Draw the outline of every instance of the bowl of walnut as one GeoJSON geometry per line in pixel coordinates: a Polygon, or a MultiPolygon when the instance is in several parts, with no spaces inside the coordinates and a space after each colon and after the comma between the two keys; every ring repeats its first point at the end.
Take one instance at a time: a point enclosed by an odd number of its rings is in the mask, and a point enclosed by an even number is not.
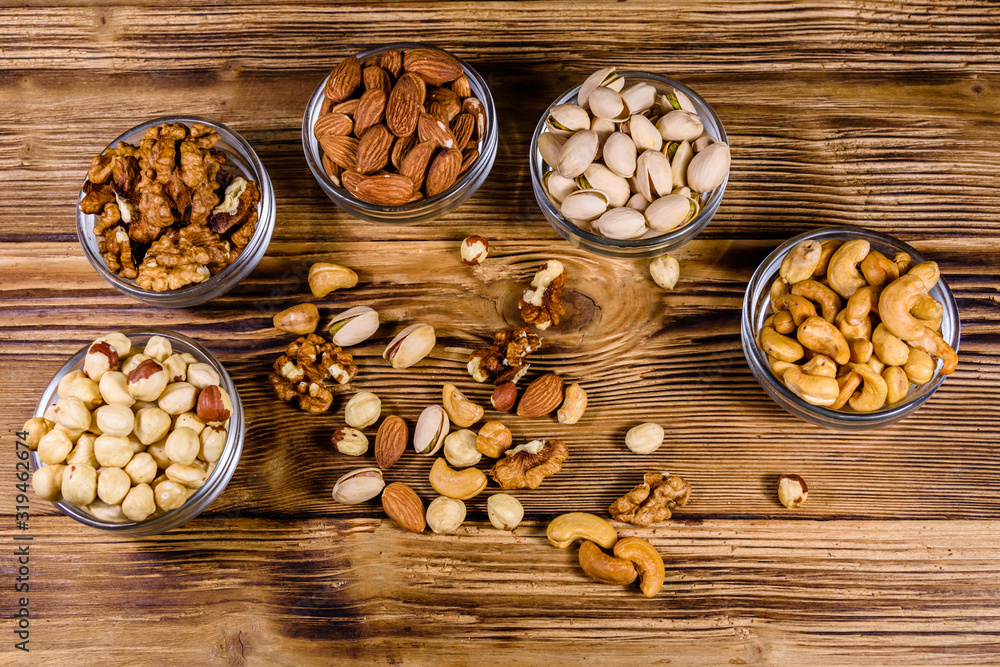
{"type": "Polygon", "coordinates": [[[231,290],[254,269],[268,248],[275,221],[275,200],[270,178],[251,145],[223,124],[193,116],[157,118],[132,128],[110,143],[92,162],[79,195],[77,209],[77,233],[88,260],[107,281],[123,293],[154,306],[185,307],[202,304],[231,290]]]}

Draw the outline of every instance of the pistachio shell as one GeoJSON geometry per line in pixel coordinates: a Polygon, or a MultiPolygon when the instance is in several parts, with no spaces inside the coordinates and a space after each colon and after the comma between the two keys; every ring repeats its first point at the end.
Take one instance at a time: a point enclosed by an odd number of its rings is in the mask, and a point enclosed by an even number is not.
{"type": "Polygon", "coordinates": [[[538,136],[538,145],[540,154],[544,162],[554,169],[558,163],[559,154],[566,141],[566,137],[554,132],[544,132],[538,136]]]}
{"type": "Polygon", "coordinates": [[[607,87],[597,87],[589,97],[589,105],[591,113],[596,117],[618,122],[626,120],[630,115],[629,109],[625,102],[619,93],[607,87]]]}
{"type": "Polygon", "coordinates": [[[616,74],[616,67],[607,67],[599,70],[590,75],[581,86],[577,96],[577,103],[582,107],[587,108],[590,95],[598,86],[606,86],[616,91],[621,91],[626,81],[616,74]]]}
{"type": "Polygon", "coordinates": [[[679,227],[692,218],[696,209],[695,201],[681,195],[671,194],[653,201],[645,210],[645,218],[650,228],[658,232],[667,232],[679,227]]]}
{"type": "Polygon", "coordinates": [[[434,405],[424,409],[420,415],[414,428],[413,439],[414,450],[419,454],[426,456],[431,456],[437,453],[443,445],[445,439],[450,429],[450,421],[447,414],[442,406],[434,405]]]}
{"type": "Polygon", "coordinates": [[[599,163],[595,163],[590,165],[584,173],[575,180],[580,189],[596,189],[605,194],[611,207],[620,207],[625,205],[631,194],[627,180],[620,176],[607,167],[599,163]]]}
{"type": "Polygon", "coordinates": [[[706,149],[710,145],[715,142],[714,138],[707,134],[707,132],[703,132],[693,143],[694,152],[700,152],[706,149]]]}
{"type": "Polygon", "coordinates": [[[683,186],[685,187],[678,187],[673,190],[670,194],[682,195],[691,199],[692,195],[692,191],[689,187],[683,186]]]}
{"type": "Polygon", "coordinates": [[[363,503],[379,495],[385,486],[381,469],[370,467],[355,470],[341,477],[335,484],[333,488],[333,499],[340,503],[350,505],[363,503]]]}
{"type": "Polygon", "coordinates": [[[595,159],[601,159],[603,152],[603,147],[609,136],[615,132],[616,124],[609,120],[595,117],[591,124],[591,129],[598,134],[598,151],[595,159]]]}
{"type": "Polygon", "coordinates": [[[729,172],[730,162],[730,150],[728,144],[719,142],[712,144],[702,151],[695,155],[688,166],[687,173],[687,181],[692,190],[699,192],[707,192],[719,186],[726,178],[729,172]]]}
{"type": "Polygon", "coordinates": [[[389,344],[383,353],[383,358],[389,361],[394,369],[405,369],[415,364],[430,354],[436,342],[435,330],[430,325],[418,323],[409,326],[399,333],[389,344]]]}
{"type": "Polygon", "coordinates": [[[620,240],[637,238],[646,232],[646,220],[643,213],[627,207],[618,207],[607,211],[594,223],[594,227],[602,234],[607,237],[620,240]]]}
{"type": "Polygon", "coordinates": [[[576,104],[562,104],[552,108],[545,123],[553,133],[568,136],[580,130],[589,129],[591,120],[588,112],[576,104]]]}
{"type": "Polygon", "coordinates": [[[640,193],[634,193],[626,204],[627,207],[642,212],[646,210],[651,203],[640,193]]]}
{"type": "Polygon", "coordinates": [[[694,113],[697,113],[697,109],[691,99],[686,94],[681,91],[673,88],[672,91],[663,96],[661,103],[664,113],[668,113],[671,109],[682,110],[694,113]]]}
{"type": "Polygon", "coordinates": [[[561,150],[556,168],[561,175],[567,178],[575,178],[584,172],[595,159],[598,147],[598,134],[592,130],[588,129],[573,134],[566,142],[561,150]]]}
{"type": "Polygon", "coordinates": [[[576,182],[572,179],[568,179],[562,176],[558,172],[550,171],[544,174],[543,179],[543,183],[549,196],[557,205],[563,201],[568,195],[578,189],[576,182]]]}
{"type": "Polygon", "coordinates": [[[623,88],[620,94],[625,103],[633,114],[637,114],[653,107],[656,101],[657,90],[647,82],[638,82],[623,88]]]}
{"type": "Polygon", "coordinates": [[[689,164],[694,154],[690,143],[686,140],[681,142],[671,162],[672,178],[672,187],[676,188],[687,187],[687,181],[686,172],[689,164]]]}
{"type": "Polygon", "coordinates": [[[629,134],[635,146],[638,151],[649,150],[659,151],[663,144],[663,138],[651,121],[644,116],[640,115],[632,115],[629,121],[629,134]]]}
{"type": "Polygon", "coordinates": [[[343,347],[355,345],[368,339],[376,332],[379,326],[379,315],[374,309],[364,306],[357,306],[341,313],[333,318],[328,329],[334,344],[343,347]]]}
{"type": "Polygon", "coordinates": [[[636,188],[647,200],[652,201],[658,197],[669,194],[672,188],[672,174],[669,162],[664,154],[655,150],[646,150],[639,157],[637,161],[636,178],[636,188]]]}
{"type": "Polygon", "coordinates": [[[631,137],[621,132],[615,132],[606,139],[603,149],[603,156],[604,162],[611,171],[625,178],[632,177],[635,172],[637,153],[636,147],[631,137]]]}
{"type": "Polygon", "coordinates": [[[579,190],[566,196],[559,210],[569,220],[584,222],[592,220],[600,216],[607,210],[608,204],[607,196],[599,190],[579,190]]]}
{"type": "Polygon", "coordinates": [[[673,110],[663,116],[656,124],[656,128],[663,139],[667,141],[692,141],[701,135],[704,129],[703,123],[697,114],[681,110],[673,110]]]}

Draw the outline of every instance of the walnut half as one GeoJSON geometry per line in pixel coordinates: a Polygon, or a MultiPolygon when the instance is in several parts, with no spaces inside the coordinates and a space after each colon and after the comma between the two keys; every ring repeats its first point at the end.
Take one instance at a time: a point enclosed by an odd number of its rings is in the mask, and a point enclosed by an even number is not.
{"type": "Polygon", "coordinates": [[[614,519],[644,527],[669,519],[673,510],[686,504],[691,494],[691,487],[683,478],[656,472],[652,472],[644,474],[644,482],[614,502],[609,508],[609,512],[614,519]]]}
{"type": "Polygon", "coordinates": [[[541,339],[536,334],[530,333],[528,327],[521,327],[514,330],[498,330],[494,335],[491,347],[478,349],[471,353],[467,368],[471,376],[478,382],[492,381],[496,385],[512,382],[516,383],[528,371],[529,365],[526,360],[527,355],[539,349],[541,345],[541,339]]]}
{"type": "Polygon", "coordinates": [[[531,288],[525,291],[518,305],[524,322],[541,330],[546,330],[552,324],[558,325],[561,317],[565,311],[562,302],[562,291],[565,281],[565,273],[563,264],[557,260],[548,260],[536,273],[531,283],[531,288]]]}
{"type": "Polygon", "coordinates": [[[548,477],[560,471],[563,463],[568,457],[568,449],[561,440],[536,440],[507,451],[505,457],[497,462],[489,474],[505,490],[526,488],[535,489],[548,477]]]}
{"type": "Polygon", "coordinates": [[[300,409],[315,414],[326,411],[332,404],[333,394],[328,390],[329,379],[341,384],[349,382],[357,373],[357,366],[352,364],[353,356],[315,333],[298,338],[288,345],[285,353],[274,362],[269,380],[277,396],[283,401],[297,399],[300,409]]]}

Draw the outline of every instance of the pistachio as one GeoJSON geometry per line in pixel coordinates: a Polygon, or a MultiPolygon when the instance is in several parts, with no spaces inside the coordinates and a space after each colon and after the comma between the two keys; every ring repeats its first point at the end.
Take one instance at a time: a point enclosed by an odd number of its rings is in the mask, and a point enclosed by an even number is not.
{"type": "Polygon", "coordinates": [[[640,115],[633,115],[628,122],[629,135],[638,151],[650,150],[659,151],[663,145],[663,139],[659,132],[650,120],[644,116],[640,115]]]}
{"type": "Polygon", "coordinates": [[[651,228],[659,232],[668,232],[684,224],[694,216],[695,205],[693,200],[678,194],[671,194],[653,201],[645,210],[645,218],[651,228]]]}
{"type": "Polygon", "coordinates": [[[687,169],[687,185],[697,192],[708,192],[719,186],[728,177],[731,159],[729,146],[725,143],[719,142],[710,145],[693,157],[687,169]]]}
{"type": "Polygon", "coordinates": [[[614,239],[633,239],[643,235],[646,230],[646,219],[643,213],[627,207],[618,207],[606,211],[594,224],[595,228],[606,237],[614,239]]]}
{"type": "Polygon", "coordinates": [[[702,133],[704,126],[700,118],[696,113],[680,110],[674,110],[665,114],[656,124],[656,128],[661,136],[666,141],[692,141],[699,137],[702,133]]]}
{"type": "Polygon", "coordinates": [[[599,163],[593,163],[575,181],[581,190],[593,189],[601,191],[607,197],[609,207],[620,207],[626,204],[631,194],[627,180],[607,167],[599,163]]]}
{"type": "Polygon", "coordinates": [[[334,344],[341,347],[353,346],[370,338],[377,330],[379,326],[379,314],[373,309],[366,306],[357,306],[334,316],[328,328],[334,344]]]}
{"type": "Polygon", "coordinates": [[[557,167],[558,163],[559,154],[566,141],[566,137],[555,132],[545,132],[538,136],[538,145],[540,154],[543,160],[546,164],[554,169],[557,167]]]}
{"type": "Polygon", "coordinates": [[[687,178],[686,174],[688,166],[694,154],[690,142],[686,140],[680,143],[671,161],[672,181],[672,188],[679,188],[687,187],[687,178]]]}
{"type": "Polygon", "coordinates": [[[377,497],[382,491],[385,486],[381,470],[377,468],[370,467],[355,470],[341,477],[334,485],[332,495],[334,500],[342,504],[352,505],[362,503],[377,497]]]}
{"type": "Polygon", "coordinates": [[[585,222],[595,219],[604,213],[608,207],[608,198],[602,191],[590,189],[592,190],[578,190],[566,196],[563,200],[559,211],[569,220],[585,222]]]}
{"type": "Polygon", "coordinates": [[[435,330],[430,325],[418,323],[406,328],[393,339],[383,352],[383,358],[389,361],[394,369],[405,369],[412,366],[430,354],[436,342],[435,330]]]}
{"type": "Polygon", "coordinates": [[[588,106],[590,95],[599,87],[604,86],[616,91],[621,91],[626,83],[625,79],[618,76],[615,67],[607,67],[599,70],[590,75],[582,84],[577,96],[577,102],[580,106],[585,108],[588,106]]]}
{"type": "Polygon", "coordinates": [[[567,178],[574,178],[582,174],[596,158],[599,142],[598,136],[595,131],[588,129],[573,134],[566,142],[561,149],[556,169],[563,176],[567,178]]]}
{"type": "Polygon", "coordinates": [[[551,108],[546,124],[552,133],[565,136],[570,136],[576,132],[590,128],[591,122],[590,116],[586,110],[575,104],[562,104],[551,108]]]}
{"type": "Polygon", "coordinates": [[[598,152],[595,159],[600,159],[603,154],[603,148],[605,143],[609,136],[615,132],[617,127],[616,123],[605,119],[595,117],[592,122],[590,129],[598,134],[598,152]]]}
{"type": "Polygon", "coordinates": [[[637,154],[636,146],[631,137],[621,132],[615,132],[608,137],[603,146],[603,157],[605,165],[614,173],[624,178],[631,178],[635,173],[637,154]]]}
{"type": "Polygon", "coordinates": [[[596,117],[618,122],[626,120],[631,115],[629,109],[625,102],[619,93],[607,87],[597,87],[590,95],[588,101],[591,113],[596,117]]]}
{"type": "Polygon", "coordinates": [[[662,108],[664,113],[668,113],[672,109],[684,110],[690,112],[697,113],[697,110],[688,95],[675,88],[670,92],[664,95],[661,101],[662,108]]]}
{"type": "Polygon", "coordinates": [[[633,114],[639,114],[652,107],[656,102],[657,91],[653,86],[645,82],[637,82],[623,88],[620,94],[626,106],[630,109],[633,114]]]}
{"type": "Polygon", "coordinates": [[[711,144],[715,143],[715,140],[704,131],[693,143],[694,152],[702,152],[711,144]]]}
{"type": "Polygon", "coordinates": [[[543,177],[543,184],[549,196],[558,206],[568,195],[577,190],[577,183],[572,179],[565,178],[555,171],[547,171],[543,177]]]}
{"type": "Polygon", "coordinates": [[[650,203],[641,193],[634,193],[626,204],[627,207],[642,212],[646,211],[650,203]]]}
{"type": "Polygon", "coordinates": [[[437,453],[442,446],[450,428],[450,422],[448,416],[443,407],[435,405],[425,408],[419,417],[414,429],[413,444],[416,453],[426,456],[431,456],[437,453]]]}
{"type": "Polygon", "coordinates": [[[639,157],[637,161],[636,178],[636,188],[647,200],[652,201],[658,197],[669,194],[672,189],[672,172],[669,162],[664,154],[655,150],[646,150],[639,157]]]}

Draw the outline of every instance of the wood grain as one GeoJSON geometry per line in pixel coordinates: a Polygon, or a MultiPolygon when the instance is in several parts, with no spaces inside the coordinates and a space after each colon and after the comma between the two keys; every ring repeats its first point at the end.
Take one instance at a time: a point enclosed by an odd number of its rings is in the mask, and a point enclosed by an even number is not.
{"type": "MultiPolygon", "coordinates": [[[[243,460],[227,489],[203,515],[166,535],[130,541],[93,532],[32,499],[32,655],[39,664],[470,664],[488,657],[518,666],[550,662],[722,664],[995,663],[1000,652],[1000,568],[996,565],[1000,428],[1000,194],[1000,33],[996,5],[986,1],[918,2],[581,2],[241,3],[147,5],[120,1],[2,3],[0,36],[0,446],[7,452],[45,384],[66,357],[101,333],[140,324],[170,328],[202,341],[225,363],[240,390],[248,422],[243,460]],[[891,233],[937,261],[960,306],[963,333],[959,369],[918,413],[894,426],[862,434],[833,432],[796,420],[770,401],[751,376],[740,346],[739,316],[746,283],[759,262],[783,240],[808,229],[847,223],[891,233]],[[591,403],[580,425],[505,417],[516,438],[559,437],[571,446],[564,470],[535,491],[520,493],[528,521],[512,535],[488,526],[483,496],[468,502],[470,520],[456,536],[409,535],[384,520],[377,506],[339,507],[329,497],[337,476],[374,460],[336,456],[328,441],[352,392],[368,388],[411,424],[449,381],[486,406],[490,388],[473,383],[464,369],[467,354],[500,327],[517,324],[516,300],[540,262],[554,256],[568,266],[567,317],[533,358],[532,373],[554,371],[585,386],[591,403]],[[642,261],[606,260],[561,241],[537,209],[525,160],[533,124],[550,101],[598,67],[611,64],[672,75],[703,94],[722,119],[733,145],[733,167],[723,206],[703,234],[677,252],[683,278],[672,293],[655,288],[642,261]],[[118,294],[91,269],[76,242],[72,208],[91,157],[119,133],[144,120],[168,113],[196,113],[231,125],[254,146],[274,181],[279,219],[267,255],[250,277],[224,297],[190,310],[155,309],[118,294]],[[434,221],[410,225],[363,224],[338,210],[321,192],[303,160],[299,128],[306,99],[342,56],[373,45],[414,39],[442,46],[471,62],[487,80],[497,105],[501,139],[496,163],[484,186],[461,207],[434,221]],[[354,350],[361,372],[326,415],[310,417],[274,399],[264,375],[289,338],[270,327],[274,311],[311,299],[304,283],[309,264],[325,258],[356,269],[360,285],[318,301],[324,318],[354,305],[373,305],[384,321],[376,336],[354,350]],[[668,562],[667,590],[655,599],[586,580],[570,551],[552,549],[543,537],[545,521],[568,509],[602,512],[649,469],[681,474],[694,486],[693,502],[662,528],[622,532],[650,537],[668,562]],[[431,359],[407,371],[393,371],[379,356],[392,335],[414,320],[435,325],[439,341],[431,359]],[[660,451],[641,458],[623,447],[624,431],[641,420],[662,422],[669,436],[660,451]],[[800,473],[810,483],[810,500],[793,514],[776,503],[775,483],[782,472],[800,473]],[[457,243],[472,232],[491,239],[491,259],[478,268],[461,265],[457,243]]],[[[387,473],[430,500],[429,461],[408,453],[387,473]]],[[[15,533],[13,453],[0,458],[0,502],[6,537],[15,533]]],[[[24,664],[11,644],[0,644],[0,664],[24,664]]],[[[13,581],[16,563],[0,560],[0,583],[13,581]]],[[[17,608],[10,593],[3,604],[4,631],[17,608]]]]}

